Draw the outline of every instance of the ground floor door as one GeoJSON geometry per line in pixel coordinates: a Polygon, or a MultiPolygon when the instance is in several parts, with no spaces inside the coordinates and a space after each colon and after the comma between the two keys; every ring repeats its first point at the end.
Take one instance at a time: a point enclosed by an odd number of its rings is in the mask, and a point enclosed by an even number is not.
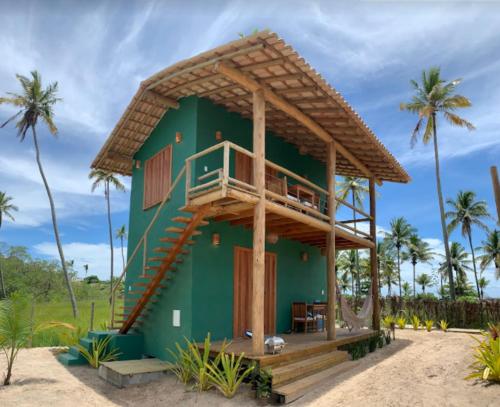
{"type": "MultiPolygon", "coordinates": [[[[240,247],[234,247],[234,296],[233,319],[233,337],[243,337],[246,329],[251,330],[252,328],[251,320],[252,306],[252,282],[253,254],[252,249],[240,247]]],[[[275,253],[265,252],[265,287],[264,326],[265,334],[274,334],[276,329],[276,270],[277,262],[275,253]]]]}

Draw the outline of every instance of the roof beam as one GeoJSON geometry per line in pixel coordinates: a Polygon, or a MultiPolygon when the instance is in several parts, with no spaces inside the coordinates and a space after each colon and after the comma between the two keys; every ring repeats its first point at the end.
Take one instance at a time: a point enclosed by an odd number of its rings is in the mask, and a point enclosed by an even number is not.
{"type": "Polygon", "coordinates": [[[152,100],[164,106],[169,108],[178,109],[179,107],[179,103],[174,99],[166,97],[155,92],[151,90],[145,90],[142,95],[143,98],[152,100]]]}
{"type": "MultiPolygon", "coordinates": [[[[362,172],[366,177],[371,178],[375,175],[360,161],[339,143],[332,138],[332,136],[312,119],[297,108],[279,96],[267,87],[261,84],[252,78],[236,69],[218,61],[214,66],[214,72],[223,74],[228,78],[244,87],[252,92],[262,89],[266,100],[298,121],[306,127],[322,140],[326,143],[335,143],[338,152],[348,160],[362,172]]],[[[378,184],[380,182],[377,178],[378,184]]]]}

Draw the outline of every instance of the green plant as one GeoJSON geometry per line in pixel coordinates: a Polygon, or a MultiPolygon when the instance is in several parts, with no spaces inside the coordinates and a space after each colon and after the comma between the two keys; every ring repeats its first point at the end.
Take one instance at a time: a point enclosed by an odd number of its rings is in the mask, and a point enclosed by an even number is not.
{"type": "Polygon", "coordinates": [[[500,323],[495,324],[491,323],[488,323],[488,329],[490,334],[493,339],[498,339],[496,338],[500,337],[500,323]]]}
{"type": "Polygon", "coordinates": [[[386,331],[384,335],[385,335],[385,342],[388,346],[390,344],[391,340],[391,335],[390,331],[386,331]]]}
{"type": "Polygon", "coordinates": [[[387,329],[391,329],[394,326],[395,322],[395,318],[391,315],[387,315],[387,316],[383,318],[382,323],[383,327],[387,329]]]}
{"type": "Polygon", "coordinates": [[[400,330],[401,329],[405,329],[407,322],[407,321],[406,317],[399,317],[396,322],[400,330]]]}
{"type": "Polygon", "coordinates": [[[190,382],[193,376],[192,373],[192,366],[193,362],[191,353],[189,350],[185,350],[177,343],[175,345],[178,353],[176,353],[169,349],[166,350],[174,357],[175,363],[170,363],[168,369],[177,376],[180,382],[186,385],[190,382]]]}
{"type": "Polygon", "coordinates": [[[446,320],[442,320],[439,322],[439,326],[440,328],[443,332],[447,332],[447,331],[449,325],[447,321],[446,320]]]}
{"type": "Polygon", "coordinates": [[[411,319],[412,325],[414,330],[418,330],[421,324],[421,320],[420,319],[417,315],[413,315],[411,319]]]}
{"type": "Polygon", "coordinates": [[[91,367],[98,368],[102,362],[106,362],[115,360],[119,357],[121,353],[116,348],[108,349],[112,336],[107,336],[107,337],[96,340],[95,337],[92,341],[92,347],[91,352],[80,344],[76,345],[82,355],[87,361],[91,367]]]}
{"type": "Polygon", "coordinates": [[[268,368],[260,369],[257,364],[254,363],[254,368],[252,372],[251,380],[253,389],[256,391],[256,397],[264,399],[271,397],[272,385],[272,371],[268,368]]]}
{"type": "Polygon", "coordinates": [[[380,331],[378,338],[378,347],[381,348],[384,346],[385,338],[385,333],[384,335],[383,331],[380,331]]]}
{"type": "MultiPolygon", "coordinates": [[[[203,353],[201,353],[199,348],[195,342],[192,342],[185,338],[191,359],[191,370],[192,376],[195,382],[194,388],[200,391],[205,391],[210,389],[213,385],[212,381],[210,380],[209,371],[210,350],[211,346],[210,333],[208,333],[204,341],[203,353]]],[[[225,350],[228,345],[225,340],[221,347],[219,354],[214,358],[213,363],[214,365],[218,365],[225,350]]]]}
{"type": "Polygon", "coordinates": [[[236,360],[234,353],[228,354],[221,352],[219,363],[211,362],[207,365],[208,370],[207,374],[210,380],[215,386],[226,398],[233,398],[242,382],[253,370],[255,366],[250,366],[245,369],[242,365],[242,361],[245,353],[241,353],[239,357],[236,360]]]}
{"type": "Polygon", "coordinates": [[[433,328],[434,322],[433,320],[425,320],[425,325],[427,332],[431,332],[432,328],[433,328]]]}
{"type": "Polygon", "coordinates": [[[478,346],[476,347],[474,357],[475,361],[470,367],[474,371],[465,379],[477,379],[494,382],[500,382],[500,337],[495,338],[489,333],[484,333],[484,338],[482,341],[477,338],[473,338],[478,342],[478,346]]]}
{"type": "Polygon", "coordinates": [[[377,347],[378,343],[378,336],[374,336],[368,339],[368,349],[370,353],[375,351],[377,347]]]}

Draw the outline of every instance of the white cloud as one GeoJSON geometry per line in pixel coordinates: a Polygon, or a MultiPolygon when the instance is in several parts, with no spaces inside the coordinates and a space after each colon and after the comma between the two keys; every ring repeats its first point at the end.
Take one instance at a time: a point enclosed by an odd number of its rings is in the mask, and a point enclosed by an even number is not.
{"type": "MultiPolygon", "coordinates": [[[[101,279],[109,279],[110,269],[110,251],[109,244],[102,243],[92,244],[94,243],[73,242],[63,245],[64,254],[67,261],[74,260],[74,268],[80,278],[85,276],[83,265],[89,264],[88,275],[96,275],[101,279]]],[[[59,259],[56,245],[52,242],[44,242],[35,245],[34,250],[41,255],[57,260],[59,259]]],[[[115,246],[114,253],[114,262],[115,260],[114,272],[115,276],[121,275],[122,267],[121,248],[115,246]]],[[[126,246],[125,249],[124,247],[126,257],[126,246]]]]}

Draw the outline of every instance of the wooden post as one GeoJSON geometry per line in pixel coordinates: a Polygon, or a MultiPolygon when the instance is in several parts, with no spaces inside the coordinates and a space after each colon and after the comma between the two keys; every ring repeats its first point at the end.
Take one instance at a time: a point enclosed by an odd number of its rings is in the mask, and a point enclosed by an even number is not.
{"type": "Polygon", "coordinates": [[[93,331],[94,327],[94,322],[95,306],[95,302],[93,302],[91,303],[90,318],[90,331],[93,331]]]}
{"type": "Polygon", "coordinates": [[[327,144],[327,175],[326,173],[328,196],[328,215],[330,219],[330,230],[327,235],[327,311],[327,340],[335,340],[336,336],[336,283],[335,260],[335,224],[336,206],[335,185],[336,163],[336,148],[334,142],[327,144]]]}
{"type": "Polygon", "coordinates": [[[252,302],[252,351],[254,355],[264,355],[264,302],[265,280],[265,102],[263,90],[256,90],[253,94],[253,151],[255,156],[253,162],[254,185],[259,196],[259,200],[254,208],[253,239],[252,302]]]}
{"type": "Polygon", "coordinates": [[[490,169],[491,173],[494,194],[497,210],[497,221],[499,225],[500,223],[500,184],[498,175],[497,168],[496,166],[492,166],[490,169]]]}
{"type": "Polygon", "coordinates": [[[377,251],[376,244],[377,246],[376,229],[376,199],[375,182],[374,178],[369,178],[369,185],[370,209],[370,233],[374,246],[370,250],[371,280],[373,307],[373,315],[372,326],[374,330],[380,330],[380,306],[378,280],[377,259],[377,251]]]}

